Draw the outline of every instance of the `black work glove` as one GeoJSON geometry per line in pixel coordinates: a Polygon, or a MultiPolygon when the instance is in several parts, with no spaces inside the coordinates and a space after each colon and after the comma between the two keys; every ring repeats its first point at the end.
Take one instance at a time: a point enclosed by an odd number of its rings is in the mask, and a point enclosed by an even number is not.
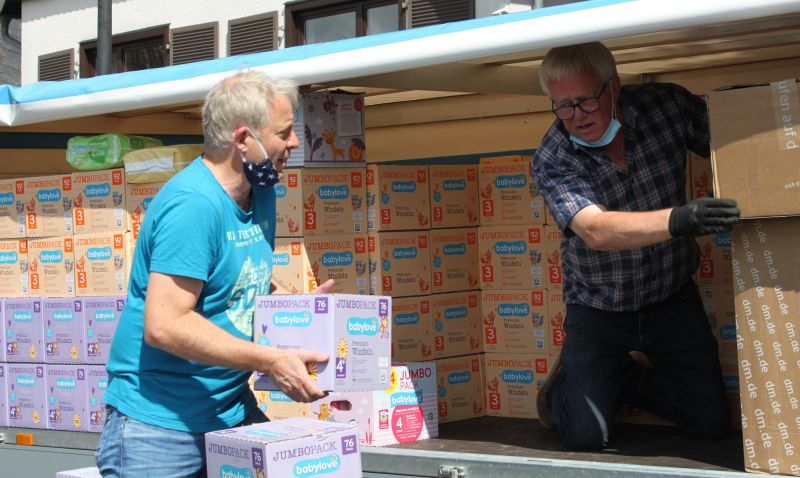
{"type": "Polygon", "coordinates": [[[695,199],[683,206],[673,208],[669,218],[669,232],[673,237],[684,236],[699,236],[732,230],[732,226],[739,222],[740,211],[737,207],[736,201],[729,199],[722,199],[707,197],[695,199]]]}

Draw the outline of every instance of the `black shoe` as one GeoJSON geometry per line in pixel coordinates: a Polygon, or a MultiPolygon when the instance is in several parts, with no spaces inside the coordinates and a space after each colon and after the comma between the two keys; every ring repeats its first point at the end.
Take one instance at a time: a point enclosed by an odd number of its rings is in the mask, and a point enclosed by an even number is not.
{"type": "Polygon", "coordinates": [[[551,373],[545,380],[538,392],[537,399],[537,411],[540,422],[545,429],[555,429],[555,424],[553,418],[549,394],[550,388],[552,384],[555,380],[557,375],[561,373],[561,367],[560,360],[557,358],[555,364],[551,373]]]}

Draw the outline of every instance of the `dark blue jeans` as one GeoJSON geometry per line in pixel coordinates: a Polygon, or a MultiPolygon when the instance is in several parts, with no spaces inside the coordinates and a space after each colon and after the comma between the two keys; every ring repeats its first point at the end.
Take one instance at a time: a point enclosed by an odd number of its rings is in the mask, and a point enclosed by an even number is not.
{"type": "Polygon", "coordinates": [[[677,294],[661,303],[646,307],[636,312],[610,312],[577,305],[567,305],[564,325],[566,336],[560,359],[561,371],[554,380],[548,393],[555,424],[569,448],[583,450],[596,450],[607,446],[613,430],[616,413],[624,403],[675,422],[684,432],[700,438],[714,439],[723,437],[730,429],[730,410],[722,379],[716,341],[711,332],[696,285],[690,281],[677,294]],[[646,369],[633,362],[628,354],[634,349],[647,354],[654,367],[646,369]]]}

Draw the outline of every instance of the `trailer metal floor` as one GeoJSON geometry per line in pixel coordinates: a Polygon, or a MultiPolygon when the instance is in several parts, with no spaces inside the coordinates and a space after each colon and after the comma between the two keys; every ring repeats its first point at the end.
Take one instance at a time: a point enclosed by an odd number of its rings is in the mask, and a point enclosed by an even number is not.
{"type": "Polygon", "coordinates": [[[744,472],[742,438],[741,431],[735,431],[722,441],[700,441],[682,434],[675,427],[625,424],[618,424],[610,448],[599,452],[578,452],[567,449],[563,444],[557,431],[544,429],[537,420],[491,417],[484,417],[465,421],[441,424],[439,438],[392,446],[388,448],[434,452],[450,452],[558,460],[585,461],[610,465],[619,464],[666,467],[727,472],[744,472]]]}

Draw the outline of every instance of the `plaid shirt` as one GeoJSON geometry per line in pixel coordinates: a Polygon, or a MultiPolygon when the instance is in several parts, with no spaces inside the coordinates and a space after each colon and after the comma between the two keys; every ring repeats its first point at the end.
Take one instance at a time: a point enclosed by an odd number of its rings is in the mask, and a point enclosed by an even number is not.
{"type": "Polygon", "coordinates": [[[556,120],[543,139],[533,161],[532,174],[554,217],[565,235],[561,247],[565,303],[583,305],[610,311],[634,311],[672,296],[690,279],[698,265],[699,256],[697,243],[691,238],[683,237],[640,248],[617,251],[591,250],[584,241],[568,228],[568,224],[577,212],[590,205],[597,204],[610,211],[650,211],[678,206],[686,203],[686,152],[690,150],[706,158],[710,154],[707,109],[704,101],[678,85],[670,84],[643,84],[623,87],[620,97],[628,172],[623,171],[602,152],[572,143],[560,120],[556,120]]]}

